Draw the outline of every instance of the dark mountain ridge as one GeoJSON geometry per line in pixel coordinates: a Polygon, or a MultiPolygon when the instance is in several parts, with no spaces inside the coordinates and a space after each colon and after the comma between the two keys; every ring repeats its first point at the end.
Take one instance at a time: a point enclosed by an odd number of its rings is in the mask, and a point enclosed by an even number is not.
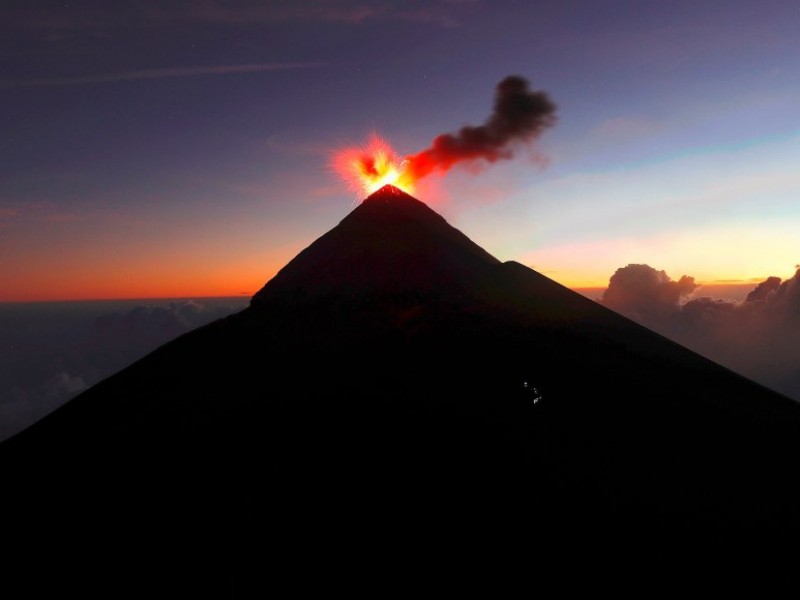
{"type": "Polygon", "coordinates": [[[692,353],[517,263],[500,263],[416,199],[388,186],[369,197],[337,226],[298,255],[254,296],[250,308],[183,336],[94,387],[0,447],[0,464],[10,483],[3,508],[24,517],[14,540],[45,539],[53,557],[18,566],[31,587],[50,585],[35,576],[57,569],[61,587],[99,594],[153,590],[182,596],[251,597],[289,584],[305,590],[421,582],[429,577],[470,588],[481,577],[557,582],[581,573],[577,587],[609,583],[719,581],[791,577],[800,525],[800,493],[794,472],[800,453],[800,409],[795,403],[692,353]],[[90,540],[87,555],[71,555],[69,539],[90,540]]]}

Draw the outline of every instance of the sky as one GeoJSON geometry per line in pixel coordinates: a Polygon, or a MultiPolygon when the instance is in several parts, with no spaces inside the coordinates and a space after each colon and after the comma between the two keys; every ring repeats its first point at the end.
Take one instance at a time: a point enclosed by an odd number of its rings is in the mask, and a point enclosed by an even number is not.
{"type": "Polygon", "coordinates": [[[790,279],[800,258],[800,35],[800,4],[796,0],[726,1],[570,0],[532,2],[507,0],[255,1],[3,1],[0,10],[0,301],[64,300],[252,295],[299,251],[335,225],[354,207],[354,195],[329,169],[331,153],[380,133],[402,154],[418,153],[440,134],[483,122],[490,113],[495,85],[507,75],[522,75],[557,104],[558,123],[510,160],[430,175],[414,194],[500,260],[517,260],[571,287],[605,287],[614,271],[628,264],[647,264],[676,278],[689,274],[699,282],[756,283],[772,275],[790,279]]]}

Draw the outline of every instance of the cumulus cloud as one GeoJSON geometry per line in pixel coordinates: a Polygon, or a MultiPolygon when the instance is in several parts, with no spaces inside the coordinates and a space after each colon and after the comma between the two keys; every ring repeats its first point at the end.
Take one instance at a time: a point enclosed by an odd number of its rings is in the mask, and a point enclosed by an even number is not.
{"type": "Polygon", "coordinates": [[[786,317],[795,319],[800,318],[800,267],[792,278],[782,283],[776,291],[771,304],[781,309],[786,317]]]}
{"type": "Polygon", "coordinates": [[[695,291],[698,286],[693,277],[683,276],[677,281],[672,280],[663,270],[659,271],[645,264],[630,264],[617,270],[610,279],[609,286],[603,295],[602,302],[611,308],[641,322],[647,322],[674,314],[680,310],[680,301],[695,291]]]}
{"type": "Polygon", "coordinates": [[[682,306],[680,313],[686,322],[693,325],[699,325],[717,322],[728,317],[736,307],[738,303],[723,299],[717,299],[706,296],[691,299],[682,306]]]}
{"type": "Polygon", "coordinates": [[[746,302],[751,302],[766,301],[777,292],[781,284],[781,278],[772,276],[766,280],[758,284],[755,289],[748,294],[746,298],[746,302]]]}
{"type": "Polygon", "coordinates": [[[663,271],[659,271],[647,265],[629,265],[615,271],[601,301],[610,308],[631,318],[713,360],[800,401],[800,269],[790,278],[784,281],[778,277],[770,277],[757,285],[742,302],[705,296],[691,297],[698,286],[692,277],[684,276],[675,282],[663,271]]]}

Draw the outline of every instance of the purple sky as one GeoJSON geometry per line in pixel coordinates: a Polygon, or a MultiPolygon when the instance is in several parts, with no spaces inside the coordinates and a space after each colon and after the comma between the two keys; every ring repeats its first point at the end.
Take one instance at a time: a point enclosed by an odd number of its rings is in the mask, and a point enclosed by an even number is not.
{"type": "Polygon", "coordinates": [[[0,6],[0,300],[250,294],[298,251],[338,222],[352,207],[352,195],[327,169],[331,150],[363,141],[375,129],[404,154],[425,149],[436,135],[485,120],[496,82],[511,73],[524,76],[558,103],[559,123],[543,135],[536,148],[548,166],[525,155],[477,174],[457,169],[416,194],[498,258],[519,260],[568,285],[603,285],[618,266],[644,261],[677,277],[685,273],[704,281],[791,276],[800,255],[795,236],[800,227],[798,158],[800,144],[800,3],[793,1],[552,1],[231,1],[206,0],[194,2],[53,2],[5,1],[0,6]]]}

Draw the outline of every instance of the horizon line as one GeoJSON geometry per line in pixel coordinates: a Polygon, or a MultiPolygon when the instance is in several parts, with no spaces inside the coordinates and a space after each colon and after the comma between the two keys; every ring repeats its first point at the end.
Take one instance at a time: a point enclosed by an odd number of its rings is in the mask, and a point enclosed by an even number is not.
{"type": "MultiPolygon", "coordinates": [[[[87,298],[19,299],[0,300],[0,305],[69,302],[94,302],[117,301],[154,301],[208,299],[238,299],[251,298],[255,292],[241,292],[237,294],[217,294],[150,296],[123,296],[87,298]]],[[[754,280],[715,280],[699,282],[698,287],[709,285],[721,287],[732,287],[748,285],[755,285],[764,279],[754,280]]],[[[570,284],[560,284],[573,291],[582,290],[604,290],[608,288],[608,284],[600,285],[584,284],[580,285],[570,284]]]]}

